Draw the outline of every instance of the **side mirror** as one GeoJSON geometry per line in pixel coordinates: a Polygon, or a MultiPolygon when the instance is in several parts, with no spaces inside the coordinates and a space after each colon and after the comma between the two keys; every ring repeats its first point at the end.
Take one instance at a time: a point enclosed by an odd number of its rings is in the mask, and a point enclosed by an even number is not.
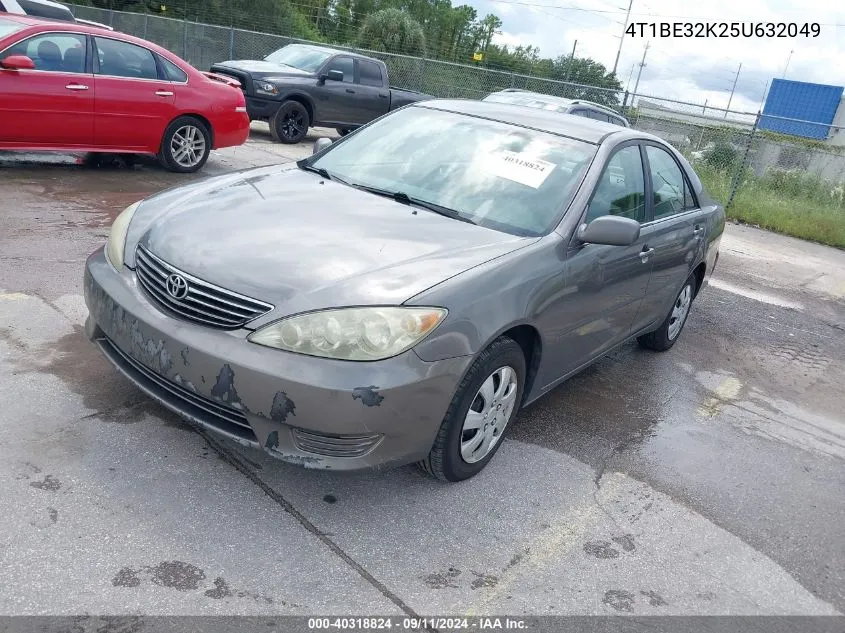
{"type": "Polygon", "coordinates": [[[344,81],[344,73],[339,70],[329,70],[323,76],[325,81],[326,80],[342,82],[344,81]]]}
{"type": "Polygon", "coordinates": [[[333,141],[329,138],[323,137],[316,140],[313,145],[312,154],[316,154],[322,151],[326,148],[331,145],[333,141]]]}
{"type": "Polygon", "coordinates": [[[27,56],[23,55],[12,55],[0,60],[0,66],[6,69],[15,70],[32,70],[36,68],[33,60],[27,56]]]}
{"type": "Polygon", "coordinates": [[[629,246],[638,240],[640,232],[640,224],[635,220],[619,216],[605,215],[597,218],[588,224],[581,225],[577,232],[577,237],[581,242],[588,243],[619,246],[629,246]]]}

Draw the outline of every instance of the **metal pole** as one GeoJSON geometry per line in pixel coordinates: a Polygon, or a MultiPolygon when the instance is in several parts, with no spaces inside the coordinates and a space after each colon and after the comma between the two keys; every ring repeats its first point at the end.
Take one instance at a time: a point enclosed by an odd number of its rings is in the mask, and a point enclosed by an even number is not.
{"type": "Polygon", "coordinates": [[[736,86],[741,69],[743,63],[740,63],[735,77],[729,98],[729,100],[725,111],[724,118],[727,118],[728,111],[730,108],[731,101],[735,91],[736,86]]]}
{"type": "Polygon", "coordinates": [[[575,52],[577,45],[577,40],[575,40],[569,62],[567,65],[567,69],[565,77],[564,82],[568,82],[571,70],[572,65],[574,61],[575,52]]]}
{"type": "Polygon", "coordinates": [[[623,30],[612,71],[612,74],[616,75],[616,72],[627,27],[632,7],[633,0],[629,0],[629,4],[624,23],[623,30]]]}
{"type": "Polygon", "coordinates": [[[145,14],[144,17],[144,21],[143,38],[141,39],[147,39],[148,23],[149,14],[145,14]]]}
{"type": "Polygon", "coordinates": [[[706,114],[706,108],[708,101],[706,98],[704,105],[702,109],[702,114],[706,114]]]}
{"type": "Polygon", "coordinates": [[[646,65],[645,62],[646,56],[649,48],[650,42],[647,42],[645,46],[642,59],[639,64],[639,68],[634,88],[634,95],[636,95],[638,90],[638,86],[640,81],[641,76],[643,67],[646,65]]]}
{"type": "Polygon", "coordinates": [[[790,52],[784,69],[783,76],[782,78],[786,79],[786,76],[787,70],[793,54],[794,50],[790,50],[790,52]]]}
{"type": "Polygon", "coordinates": [[[633,76],[633,72],[636,65],[636,63],[632,63],[631,70],[630,70],[628,79],[626,83],[626,92],[629,91],[630,87],[631,80],[633,76]]]}
{"type": "Polygon", "coordinates": [[[230,26],[229,49],[229,55],[228,59],[233,60],[234,58],[234,40],[235,36],[234,27],[230,26]]]}
{"type": "Polygon", "coordinates": [[[737,172],[734,177],[729,198],[725,205],[726,212],[731,207],[737,191],[742,182],[744,173],[747,165],[752,145],[760,120],[760,114],[759,110],[755,117],[755,121],[750,133],[747,145],[737,172]]]}
{"type": "Polygon", "coordinates": [[[764,109],[765,100],[767,95],[768,85],[769,85],[768,81],[766,81],[762,97],[761,98],[760,110],[764,109]]]}

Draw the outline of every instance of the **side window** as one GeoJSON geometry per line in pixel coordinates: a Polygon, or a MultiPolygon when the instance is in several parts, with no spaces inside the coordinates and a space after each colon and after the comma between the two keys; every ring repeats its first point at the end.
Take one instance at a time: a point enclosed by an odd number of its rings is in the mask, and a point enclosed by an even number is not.
{"type": "Polygon", "coordinates": [[[85,73],[86,39],[84,35],[68,33],[50,33],[33,36],[14,45],[5,52],[6,55],[24,55],[29,57],[33,60],[36,70],[79,73],[85,73]]]}
{"type": "Polygon", "coordinates": [[[359,60],[359,66],[360,84],[364,85],[381,87],[383,84],[381,69],[378,64],[369,61],[359,60]]]}
{"type": "Polygon", "coordinates": [[[188,81],[188,77],[186,73],[173,63],[163,57],[159,56],[159,59],[164,69],[166,79],[171,82],[184,83],[188,81]]]}
{"type": "Polygon", "coordinates": [[[693,198],[688,191],[688,186],[679,166],[672,156],[666,151],[658,147],[649,145],[646,150],[649,163],[653,189],[654,205],[654,220],[661,219],[681,212],[694,206],[687,203],[693,198]]]}
{"type": "Polygon", "coordinates": [[[604,215],[618,215],[642,222],[646,220],[645,190],[643,165],[638,145],[631,145],[617,151],[611,158],[600,178],[590,203],[585,221],[587,222],[604,215]]]}
{"type": "Polygon", "coordinates": [[[97,74],[104,75],[140,79],[158,79],[158,71],[153,53],[147,49],[130,43],[107,38],[96,37],[95,42],[98,53],[99,69],[97,74]]]}
{"type": "Polygon", "coordinates": [[[349,57],[336,57],[325,68],[324,72],[328,72],[330,70],[337,70],[343,72],[344,77],[343,82],[346,83],[354,83],[354,60],[349,57]]]}
{"type": "Polygon", "coordinates": [[[588,111],[582,108],[578,109],[570,110],[569,114],[570,114],[587,118],[590,118],[588,111]]]}
{"type": "Polygon", "coordinates": [[[610,117],[605,113],[600,111],[594,110],[589,111],[590,118],[601,121],[606,122],[610,122],[610,117]]]}

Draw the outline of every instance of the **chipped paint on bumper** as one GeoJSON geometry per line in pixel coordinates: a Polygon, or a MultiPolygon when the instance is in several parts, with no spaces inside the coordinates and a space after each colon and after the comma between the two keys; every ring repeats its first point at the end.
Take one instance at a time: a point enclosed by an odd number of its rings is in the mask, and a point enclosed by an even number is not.
{"type": "Polygon", "coordinates": [[[402,465],[426,457],[458,384],[472,359],[463,357],[425,363],[412,351],[384,361],[362,363],[316,358],[271,349],[247,342],[248,329],[226,331],[207,328],[168,316],[151,303],[138,286],[134,271],[126,267],[119,274],[108,264],[101,249],[90,256],[85,269],[84,294],[90,315],[85,330],[90,339],[101,342],[105,340],[156,376],[245,417],[255,436],[247,440],[224,432],[161,397],[107,354],[117,367],[147,393],[187,419],[246,444],[259,447],[275,457],[307,467],[343,470],[402,465]],[[358,457],[334,457],[302,450],[296,442],[294,429],[330,436],[381,436],[370,450],[358,457]]]}

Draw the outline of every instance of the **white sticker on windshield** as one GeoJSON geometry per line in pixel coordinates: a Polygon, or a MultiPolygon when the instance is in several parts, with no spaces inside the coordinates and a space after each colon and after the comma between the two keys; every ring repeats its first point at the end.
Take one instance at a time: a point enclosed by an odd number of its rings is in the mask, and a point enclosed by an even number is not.
{"type": "Polygon", "coordinates": [[[525,154],[509,151],[498,151],[485,157],[482,162],[482,168],[490,174],[534,188],[539,188],[556,166],[554,163],[535,158],[525,154]]]}

